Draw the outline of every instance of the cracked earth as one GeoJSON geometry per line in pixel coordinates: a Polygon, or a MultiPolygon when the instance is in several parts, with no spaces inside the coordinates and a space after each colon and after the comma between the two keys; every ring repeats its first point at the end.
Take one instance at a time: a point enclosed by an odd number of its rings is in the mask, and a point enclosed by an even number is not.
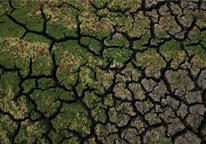
{"type": "Polygon", "coordinates": [[[2,34],[0,65],[0,112],[1,122],[0,143],[76,143],[93,144],[97,143],[136,144],[157,144],[169,141],[175,144],[206,144],[206,55],[206,32],[206,13],[206,2],[201,0],[174,0],[168,1],[162,0],[128,1],[130,2],[105,0],[101,2],[95,1],[78,1],[74,3],[65,0],[59,1],[31,1],[17,2],[0,0],[1,7],[7,7],[1,13],[4,20],[0,21],[0,26],[4,28],[6,21],[19,26],[23,31],[21,38],[6,37],[2,34]],[[31,2],[37,6],[37,10],[26,12],[32,18],[43,19],[39,22],[43,30],[35,30],[28,24],[15,17],[15,12],[24,7],[28,7],[31,2]],[[61,31],[61,36],[54,34],[48,28],[60,25],[62,21],[70,23],[63,26],[75,32],[67,32],[61,31]],[[49,43],[33,43],[26,37],[29,33],[47,39],[49,43]],[[71,11],[71,17],[62,17],[54,12],[66,13],[71,11]],[[106,36],[96,36],[98,32],[110,33],[106,36]],[[87,42],[82,38],[89,38],[95,41],[87,42]]]}

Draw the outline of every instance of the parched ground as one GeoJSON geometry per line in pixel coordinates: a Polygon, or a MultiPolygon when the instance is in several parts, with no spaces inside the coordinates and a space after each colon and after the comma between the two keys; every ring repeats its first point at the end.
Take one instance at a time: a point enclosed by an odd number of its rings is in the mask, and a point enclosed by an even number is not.
{"type": "Polygon", "coordinates": [[[206,144],[206,37],[206,2],[202,0],[106,0],[79,0],[75,1],[61,0],[34,1],[30,0],[24,1],[0,0],[0,143],[5,144],[47,143],[96,144],[102,143],[107,144],[160,144],[165,142],[177,144],[206,144]]]}

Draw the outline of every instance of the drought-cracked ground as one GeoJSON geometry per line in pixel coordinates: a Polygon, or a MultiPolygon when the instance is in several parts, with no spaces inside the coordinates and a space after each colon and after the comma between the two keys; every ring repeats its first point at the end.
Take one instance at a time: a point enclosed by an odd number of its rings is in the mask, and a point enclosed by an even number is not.
{"type": "Polygon", "coordinates": [[[206,144],[206,37],[206,2],[202,0],[104,0],[94,0],[70,1],[66,0],[56,1],[30,1],[0,0],[0,92],[0,143],[4,144],[17,143],[55,143],[74,144],[78,143],[91,144],[99,143],[110,144],[158,144],[169,141],[175,144],[206,144]]]}

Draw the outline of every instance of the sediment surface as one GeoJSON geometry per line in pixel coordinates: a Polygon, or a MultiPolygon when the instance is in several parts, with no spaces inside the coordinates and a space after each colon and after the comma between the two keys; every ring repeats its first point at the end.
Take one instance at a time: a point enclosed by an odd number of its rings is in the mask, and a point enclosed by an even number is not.
{"type": "Polygon", "coordinates": [[[75,143],[94,144],[102,143],[107,144],[158,144],[169,141],[175,144],[206,144],[206,40],[206,2],[202,0],[147,0],[143,1],[127,0],[95,0],[69,1],[65,0],[55,1],[24,1],[0,0],[0,82],[0,143],[54,143],[77,144],[75,143]]]}

